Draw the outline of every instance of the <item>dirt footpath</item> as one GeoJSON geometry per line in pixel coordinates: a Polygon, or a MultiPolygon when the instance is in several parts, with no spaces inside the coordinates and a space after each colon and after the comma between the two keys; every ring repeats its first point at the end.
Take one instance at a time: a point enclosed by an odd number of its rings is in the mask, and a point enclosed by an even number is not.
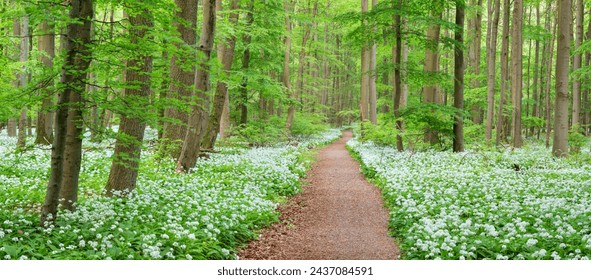
{"type": "Polygon", "coordinates": [[[384,208],[380,192],[376,187],[366,181],[360,171],[359,164],[353,160],[345,148],[345,144],[352,136],[351,131],[345,131],[342,138],[321,150],[307,177],[304,192],[292,198],[285,206],[281,207],[281,221],[262,231],[260,239],[252,242],[239,253],[240,259],[277,259],[281,260],[348,259],[370,260],[375,259],[396,259],[399,254],[399,250],[392,238],[388,236],[388,210],[384,208]]]}

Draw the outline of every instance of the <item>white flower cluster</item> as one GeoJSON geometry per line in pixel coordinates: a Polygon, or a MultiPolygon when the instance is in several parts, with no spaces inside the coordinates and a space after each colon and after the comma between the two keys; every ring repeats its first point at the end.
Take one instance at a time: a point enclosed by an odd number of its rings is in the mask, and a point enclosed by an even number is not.
{"type": "MultiPolygon", "coordinates": [[[[3,157],[0,167],[0,202],[0,218],[8,217],[0,225],[0,250],[5,252],[4,258],[19,259],[25,252],[29,258],[108,259],[221,259],[234,258],[237,245],[256,236],[255,230],[277,219],[276,205],[282,196],[294,194],[300,190],[299,179],[304,174],[306,163],[299,156],[311,147],[336,140],[340,135],[339,130],[332,130],[322,135],[304,141],[297,147],[287,145],[267,148],[243,149],[223,149],[221,153],[212,154],[209,159],[200,159],[190,174],[175,174],[173,161],[156,162],[149,149],[143,152],[144,163],[140,170],[136,191],[126,197],[108,198],[102,195],[110,167],[112,151],[101,144],[86,142],[80,179],[80,199],[75,212],[61,211],[55,224],[39,232],[35,226],[38,222],[38,214],[32,210],[41,203],[45,193],[50,156],[49,148],[39,146],[23,153],[14,153],[15,140],[0,134],[0,153],[3,157]],[[42,240],[43,246],[28,244],[28,240],[42,240]]],[[[155,132],[147,132],[153,138],[155,132]]]]}
{"type": "Polygon", "coordinates": [[[391,148],[352,140],[347,144],[362,160],[364,172],[375,179],[391,209],[391,223],[393,232],[401,238],[405,257],[412,259],[581,259],[591,257],[591,166],[588,155],[566,159],[552,158],[549,151],[540,146],[532,146],[517,150],[500,152],[486,151],[457,153],[428,151],[424,152],[399,152],[391,148]]]}

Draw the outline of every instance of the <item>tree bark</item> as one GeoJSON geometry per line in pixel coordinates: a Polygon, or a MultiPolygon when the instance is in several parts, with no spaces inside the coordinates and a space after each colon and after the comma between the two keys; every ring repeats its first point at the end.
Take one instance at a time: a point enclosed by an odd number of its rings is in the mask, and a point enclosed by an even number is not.
{"type": "MultiPolygon", "coordinates": [[[[539,40],[535,40],[535,51],[533,81],[533,91],[532,95],[533,100],[532,109],[532,117],[539,117],[538,109],[539,107],[539,102],[541,87],[539,71],[541,70],[540,64],[539,49],[539,40]]],[[[536,6],[536,26],[540,26],[541,22],[540,21],[540,7],[539,2],[536,6]]],[[[530,129],[530,133],[532,136],[536,134],[536,129],[533,125],[530,129]]]]}
{"type": "MultiPolygon", "coordinates": [[[[19,31],[20,41],[20,52],[19,61],[24,65],[28,61],[29,53],[29,19],[27,15],[26,15],[21,18],[19,23],[20,25],[19,31]]],[[[27,110],[25,105],[21,110],[19,118],[18,126],[18,130],[17,147],[22,148],[26,147],[26,138],[27,116],[27,110]]],[[[17,76],[18,76],[19,87],[24,89],[27,85],[28,79],[27,69],[23,66],[17,76]]]]}
{"type": "MultiPolygon", "coordinates": [[[[472,6],[477,8],[475,15],[471,20],[471,24],[468,25],[472,28],[469,32],[471,32],[470,36],[471,42],[469,49],[469,66],[474,76],[471,82],[471,88],[475,89],[480,87],[480,64],[481,56],[482,18],[482,14],[481,10],[482,4],[482,0],[472,0],[472,6]]],[[[473,103],[475,104],[471,104],[471,109],[472,119],[474,123],[478,124],[482,124],[482,112],[483,110],[478,103],[473,103]]]]}
{"type": "Polygon", "coordinates": [[[570,39],[572,18],[571,5],[571,0],[562,0],[558,2],[558,13],[557,30],[558,40],[557,45],[556,74],[556,80],[555,89],[556,93],[555,102],[555,111],[554,134],[552,152],[554,156],[560,157],[564,157],[568,155],[568,106],[569,100],[568,96],[569,84],[568,76],[569,72],[570,39]]]}
{"type": "Polygon", "coordinates": [[[196,104],[191,106],[192,111],[189,118],[189,122],[181,152],[177,162],[176,172],[189,172],[195,165],[201,150],[200,148],[201,144],[207,124],[208,117],[209,103],[207,92],[210,88],[209,73],[209,61],[213,47],[216,19],[215,12],[216,0],[205,0],[203,3],[203,22],[198,50],[202,53],[202,60],[199,64],[195,77],[197,97],[201,100],[196,104]]]}
{"type": "MultiPolygon", "coordinates": [[[[221,80],[217,82],[216,92],[213,103],[213,111],[208,123],[208,126],[201,147],[209,150],[213,149],[217,135],[220,130],[220,125],[225,103],[229,99],[227,82],[221,80]]],[[[234,56],[234,52],[236,41],[236,36],[232,35],[225,39],[225,43],[220,43],[218,47],[218,56],[221,60],[222,66],[222,71],[228,80],[234,56]]],[[[232,12],[229,17],[229,20],[232,25],[237,25],[239,14],[238,12],[239,6],[238,0],[233,0],[230,8],[232,12]]],[[[221,1],[218,0],[217,6],[220,11],[221,9],[221,1]]]]}
{"type": "MultiPolygon", "coordinates": [[[[361,123],[369,119],[369,94],[370,80],[369,76],[370,62],[371,55],[370,54],[370,49],[368,43],[364,41],[361,53],[361,72],[360,105],[360,111],[361,123]]],[[[362,24],[364,30],[368,28],[367,16],[366,15],[368,12],[368,0],[361,0],[362,24]]],[[[363,40],[366,41],[366,39],[363,40]]]]}
{"type": "MultiPolygon", "coordinates": [[[[240,124],[246,125],[248,118],[248,77],[244,76],[241,83],[239,91],[240,93],[240,124]]],[[[242,62],[242,70],[246,73],[250,67],[251,53],[249,45],[252,39],[251,35],[247,32],[242,39],[243,42],[246,47],[243,53],[242,62]]],[[[252,0],[249,5],[248,11],[246,18],[247,23],[246,23],[249,28],[252,26],[254,19],[254,0],[252,0]]]]}
{"type": "MultiPolygon", "coordinates": [[[[285,26],[286,24],[286,35],[284,38],[285,51],[284,52],[283,70],[282,77],[282,82],[287,94],[288,99],[294,99],[291,87],[290,74],[290,63],[291,47],[292,43],[291,34],[292,29],[290,19],[289,12],[290,0],[284,0],[285,26]]],[[[286,129],[289,131],[292,125],[294,116],[294,112],[289,113],[289,109],[286,124],[286,129]]],[[[292,109],[292,104],[288,107],[292,109]]],[[[280,115],[279,111],[277,115],[280,115]]]]}
{"type": "MultiPolygon", "coordinates": [[[[550,26],[552,30],[552,36],[550,41],[548,45],[548,58],[546,62],[546,69],[545,98],[545,102],[546,128],[546,140],[545,138],[546,147],[549,148],[550,142],[550,134],[552,130],[551,115],[552,111],[550,99],[551,90],[552,68],[554,44],[556,37],[558,17],[558,13],[556,13],[554,19],[555,23],[553,27],[551,22],[550,26]]],[[[549,0],[548,5],[548,11],[550,11],[551,3],[549,0]]],[[[549,22],[551,18],[549,15],[549,22]]]]}
{"type": "MultiPolygon", "coordinates": [[[[107,196],[116,195],[126,195],[135,189],[136,185],[142,145],[146,123],[141,118],[141,114],[135,115],[129,114],[122,114],[121,121],[115,145],[115,149],[111,168],[106,188],[106,192],[107,196]]],[[[142,9],[142,12],[129,17],[131,43],[136,51],[137,56],[127,61],[125,79],[125,83],[129,86],[124,89],[123,94],[124,98],[131,98],[136,102],[146,103],[149,101],[151,85],[152,57],[150,53],[141,50],[140,43],[150,41],[153,37],[148,33],[153,26],[152,15],[149,9],[142,9]]],[[[139,3],[143,4],[146,2],[142,1],[139,3]]]]}
{"type": "Polygon", "coordinates": [[[512,77],[513,79],[511,85],[513,108],[512,112],[513,112],[512,124],[513,132],[512,140],[514,148],[521,148],[522,144],[522,133],[521,128],[522,114],[521,110],[522,106],[522,86],[523,82],[522,71],[522,45],[523,41],[522,38],[523,8],[523,0],[514,0],[513,21],[512,44],[512,77]]]}
{"type": "MultiPolygon", "coordinates": [[[[196,58],[196,54],[194,48],[196,41],[197,7],[197,0],[175,0],[176,5],[180,9],[175,12],[175,17],[178,17],[182,21],[175,21],[174,26],[179,33],[183,43],[175,45],[179,52],[173,54],[170,71],[171,79],[167,97],[180,102],[189,102],[194,91],[195,79],[195,69],[194,62],[196,58]]],[[[166,108],[164,113],[165,117],[174,120],[174,123],[169,121],[164,124],[163,138],[167,139],[175,146],[171,151],[171,156],[176,159],[180,155],[182,142],[186,134],[189,115],[187,112],[177,109],[178,104],[166,108]]]]}
{"type": "MultiPolygon", "coordinates": [[[[402,41],[402,21],[400,12],[394,15],[394,22],[395,36],[396,44],[394,54],[394,101],[393,107],[394,115],[396,119],[396,126],[397,132],[396,141],[397,151],[403,151],[404,149],[402,136],[403,130],[403,123],[400,117],[400,111],[401,103],[403,102],[402,77],[403,44],[402,41]]],[[[402,10],[403,4],[403,0],[397,0],[397,6],[399,11],[402,10]]]]}
{"type": "MultiPolygon", "coordinates": [[[[53,140],[53,121],[51,115],[50,108],[52,104],[52,93],[51,86],[42,89],[41,94],[43,97],[41,107],[38,113],[36,125],[36,133],[35,144],[50,144],[53,140]]],[[[54,25],[46,21],[41,23],[39,27],[41,34],[38,39],[38,49],[40,53],[40,60],[42,63],[44,68],[44,72],[48,78],[51,77],[51,73],[53,68],[53,60],[55,56],[55,44],[54,25]]],[[[53,82],[50,82],[49,85],[53,85],[53,82]]]]}
{"type": "MultiPolygon", "coordinates": [[[[427,31],[427,46],[425,52],[424,72],[427,77],[429,76],[436,75],[439,69],[439,53],[438,48],[440,37],[440,24],[432,24],[427,31]]],[[[423,102],[428,103],[436,103],[441,104],[441,98],[438,90],[438,86],[431,81],[427,81],[428,85],[423,87],[423,102]]],[[[439,142],[437,132],[433,127],[429,127],[425,133],[425,141],[432,144],[435,144],[439,142]]],[[[436,12],[436,16],[438,20],[442,19],[442,12],[436,12]]]]}
{"type": "MultiPolygon", "coordinates": [[[[80,165],[80,151],[76,152],[75,149],[80,149],[80,146],[74,144],[81,143],[80,135],[72,135],[72,132],[79,130],[80,126],[75,126],[76,118],[81,118],[81,108],[75,103],[80,101],[81,93],[84,89],[84,81],[91,58],[89,45],[90,43],[91,21],[93,17],[93,6],[92,0],[72,0],[67,4],[70,9],[69,18],[73,20],[67,26],[66,36],[64,42],[64,48],[66,55],[60,81],[62,91],[59,95],[58,105],[56,115],[56,128],[54,141],[52,146],[51,169],[45,200],[41,210],[40,225],[45,226],[55,219],[61,191],[63,189],[71,194],[75,194],[80,165]],[[66,151],[66,145],[76,145],[68,148],[69,152],[66,151]],[[77,143],[69,143],[73,140],[77,143]],[[67,137],[67,135],[75,137],[67,137]]],[[[69,199],[75,198],[75,195],[62,198],[69,199]]]]}
{"type": "MultiPolygon", "coordinates": [[[[573,76],[572,100],[572,126],[576,127],[580,125],[581,103],[581,82],[580,75],[573,76]]],[[[575,43],[574,48],[577,49],[581,46],[584,32],[583,26],[584,22],[584,0],[576,0],[576,25],[575,32],[576,30],[575,43]]],[[[574,72],[581,68],[582,56],[582,52],[576,52],[574,55],[572,70],[574,72]]]]}
{"type": "MultiPolygon", "coordinates": [[[[376,78],[377,73],[376,69],[377,44],[374,42],[371,46],[369,52],[369,90],[369,119],[373,124],[377,124],[377,101],[376,78]]],[[[374,10],[378,2],[377,0],[372,0],[372,10],[374,10]]],[[[373,28],[373,33],[375,33],[377,29],[373,28]]]]}
{"type": "Polygon", "coordinates": [[[453,151],[456,152],[464,152],[463,120],[464,98],[464,62],[463,43],[464,23],[464,6],[465,4],[463,0],[456,0],[456,16],[455,18],[456,28],[454,36],[457,44],[454,50],[455,55],[454,60],[454,106],[458,111],[454,119],[453,132],[454,130],[453,151]]]}
{"type": "Polygon", "coordinates": [[[485,135],[487,142],[492,141],[492,131],[494,116],[495,100],[496,68],[496,58],[497,38],[498,26],[500,15],[500,0],[489,0],[488,5],[488,13],[487,42],[487,105],[486,130],[485,135]]]}
{"type": "Polygon", "coordinates": [[[509,83],[508,64],[509,41],[510,11],[510,0],[504,0],[503,9],[503,24],[502,37],[501,60],[501,71],[500,94],[500,98],[499,105],[496,128],[496,146],[500,145],[501,141],[507,137],[504,134],[504,107],[506,98],[505,96],[506,88],[509,83]]]}

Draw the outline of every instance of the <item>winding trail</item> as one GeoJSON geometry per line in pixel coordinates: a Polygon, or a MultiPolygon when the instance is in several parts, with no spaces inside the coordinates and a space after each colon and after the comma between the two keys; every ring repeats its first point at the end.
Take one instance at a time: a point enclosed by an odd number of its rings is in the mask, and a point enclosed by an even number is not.
{"type": "Polygon", "coordinates": [[[281,221],[262,231],[259,240],[253,241],[239,253],[240,259],[283,259],[292,260],[339,259],[359,259],[363,260],[382,259],[396,259],[400,251],[388,233],[388,210],[384,207],[379,189],[367,182],[360,172],[358,163],[353,160],[345,148],[345,144],[352,136],[352,131],[345,131],[342,138],[321,150],[305,181],[307,185],[302,193],[294,197],[285,205],[281,207],[281,221]]]}

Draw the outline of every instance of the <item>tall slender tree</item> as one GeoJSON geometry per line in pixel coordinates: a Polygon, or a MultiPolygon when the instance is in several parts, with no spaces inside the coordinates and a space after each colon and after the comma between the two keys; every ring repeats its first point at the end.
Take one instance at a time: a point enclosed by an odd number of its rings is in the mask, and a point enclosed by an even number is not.
{"type": "Polygon", "coordinates": [[[500,96],[496,128],[496,146],[500,145],[501,141],[506,137],[504,129],[505,125],[506,125],[505,120],[504,109],[506,97],[505,94],[507,87],[509,84],[509,78],[510,78],[508,69],[509,53],[510,8],[510,0],[504,0],[503,7],[503,24],[502,35],[501,58],[501,71],[500,92],[500,96]]]}
{"type": "Polygon", "coordinates": [[[522,114],[521,110],[522,106],[522,89],[523,77],[522,73],[523,69],[522,60],[523,60],[522,49],[523,40],[522,39],[523,9],[523,0],[514,0],[513,20],[511,60],[512,62],[512,77],[511,90],[512,94],[513,110],[512,126],[513,130],[512,137],[513,146],[516,148],[521,148],[522,144],[522,129],[521,131],[522,114]]]}
{"type": "Polygon", "coordinates": [[[555,88],[556,92],[555,103],[554,134],[552,152],[554,156],[560,157],[564,157],[568,155],[568,106],[569,100],[568,96],[569,86],[569,81],[568,77],[569,71],[570,40],[571,36],[572,10],[572,5],[571,0],[562,0],[558,2],[557,38],[558,36],[557,47],[556,72],[556,83],[555,88]]]}
{"type": "MultiPolygon", "coordinates": [[[[437,84],[432,81],[432,76],[436,75],[439,70],[439,51],[440,31],[441,27],[439,22],[430,25],[427,31],[427,47],[425,51],[424,70],[425,74],[427,77],[427,85],[423,87],[423,102],[430,103],[443,103],[437,84]]],[[[425,141],[434,144],[438,142],[438,134],[435,128],[429,127],[425,133],[425,141]]],[[[433,1],[431,5],[434,5],[433,15],[438,21],[442,19],[443,14],[441,11],[443,5],[441,1],[433,1]]]]}
{"type": "Polygon", "coordinates": [[[454,106],[458,111],[455,116],[453,129],[454,133],[453,148],[453,152],[463,152],[464,150],[463,115],[464,103],[464,58],[463,47],[464,40],[463,36],[464,30],[464,18],[465,4],[464,0],[456,0],[455,33],[454,37],[457,45],[454,49],[454,106]]]}
{"type": "MultiPolygon", "coordinates": [[[[197,5],[197,0],[175,0],[177,7],[174,24],[175,28],[179,33],[181,42],[176,43],[177,52],[172,55],[170,72],[171,78],[167,98],[174,99],[184,102],[188,102],[193,94],[195,83],[195,66],[194,62],[196,58],[195,47],[196,43],[197,5]]],[[[181,142],[185,139],[187,125],[189,117],[185,110],[180,110],[178,105],[166,107],[164,113],[165,117],[172,120],[165,122],[163,130],[163,137],[175,143],[175,148],[171,150],[171,156],[177,159],[181,151],[181,142]]]]}
{"type": "Polygon", "coordinates": [[[395,7],[396,12],[393,19],[394,20],[395,42],[396,42],[393,55],[394,61],[394,98],[393,102],[394,107],[393,109],[396,120],[396,130],[397,128],[396,145],[398,151],[403,151],[404,149],[402,138],[403,123],[400,117],[400,109],[401,105],[404,101],[404,96],[402,76],[403,73],[402,68],[403,61],[402,24],[402,19],[401,14],[404,3],[403,0],[398,0],[395,7]]]}
{"type": "MultiPolygon", "coordinates": [[[[377,96],[376,79],[377,71],[376,67],[377,65],[376,61],[377,55],[377,44],[373,41],[369,50],[369,79],[368,99],[369,109],[368,107],[369,113],[369,119],[373,124],[377,124],[377,96]]],[[[374,10],[377,5],[378,1],[376,0],[372,0],[372,10],[374,10]]],[[[373,28],[373,33],[377,32],[375,28],[373,28]]]]}
{"type": "MultiPolygon", "coordinates": [[[[106,192],[109,196],[114,194],[125,195],[132,191],[136,185],[142,144],[146,123],[142,119],[141,114],[129,114],[123,113],[121,117],[120,125],[115,146],[112,165],[106,187],[106,192]]],[[[141,49],[145,44],[151,40],[150,29],[154,26],[151,12],[148,8],[143,8],[138,12],[130,13],[129,20],[130,25],[129,30],[130,41],[133,48],[133,52],[138,55],[127,61],[125,73],[125,83],[129,85],[124,89],[123,98],[129,99],[131,104],[147,104],[150,95],[151,85],[152,57],[151,52],[141,49]]],[[[146,0],[138,0],[138,4],[146,5],[146,0]]]]}
{"type": "MultiPolygon", "coordinates": [[[[369,46],[367,42],[364,43],[361,50],[361,68],[360,103],[360,112],[361,122],[369,120],[369,106],[370,72],[370,67],[371,51],[369,46]]],[[[367,14],[369,10],[368,7],[368,0],[361,0],[362,23],[363,29],[368,29],[368,19],[367,14]]]]}
{"type": "Polygon", "coordinates": [[[203,22],[198,50],[201,52],[201,59],[195,75],[196,93],[196,97],[200,100],[191,107],[191,113],[189,117],[188,128],[184,140],[181,153],[178,159],[176,168],[177,172],[187,172],[194,167],[201,150],[201,143],[204,136],[207,125],[209,104],[207,93],[210,87],[209,72],[209,61],[213,47],[216,22],[215,9],[216,11],[216,0],[205,0],[203,3],[203,22]]]}
{"type": "Polygon", "coordinates": [[[81,135],[75,133],[81,131],[81,125],[82,115],[80,103],[82,92],[85,88],[86,73],[91,60],[90,42],[91,22],[93,15],[93,0],[73,0],[66,3],[69,10],[69,16],[72,20],[68,23],[63,47],[66,55],[60,81],[60,89],[56,114],[56,125],[54,142],[52,146],[51,169],[45,200],[41,210],[40,225],[44,226],[53,221],[56,217],[60,194],[64,189],[69,196],[63,197],[65,202],[73,206],[77,197],[78,175],[80,170],[81,150],[81,135]],[[68,145],[70,152],[65,151],[68,145]]]}
{"type": "MultiPolygon", "coordinates": [[[[216,90],[213,102],[213,110],[209,120],[207,129],[201,146],[205,149],[213,149],[217,135],[220,130],[220,125],[224,108],[224,106],[229,98],[228,93],[228,83],[222,79],[217,82],[216,90]]],[[[224,76],[225,74],[227,80],[231,69],[234,56],[234,51],[236,43],[236,35],[230,34],[217,48],[218,56],[221,60],[224,76]]],[[[230,7],[231,13],[229,16],[229,20],[232,25],[236,25],[238,21],[239,15],[238,11],[239,7],[239,0],[233,0],[230,7]]],[[[220,12],[221,10],[221,1],[219,0],[216,6],[220,12]]]]}
{"type": "MultiPolygon", "coordinates": [[[[574,127],[580,125],[581,103],[581,80],[578,74],[573,78],[572,91],[572,126],[574,127]]],[[[576,4],[575,9],[576,13],[575,38],[575,42],[574,46],[575,50],[581,46],[583,37],[584,30],[583,26],[584,22],[584,0],[576,0],[576,4]]],[[[582,58],[582,54],[579,50],[574,54],[572,70],[574,72],[581,68],[582,58]]]]}
{"type": "Polygon", "coordinates": [[[488,20],[487,33],[487,102],[486,125],[486,130],[485,134],[486,140],[490,142],[492,139],[492,131],[494,118],[495,98],[496,72],[496,61],[497,39],[497,32],[500,15],[500,0],[488,0],[488,18],[493,20],[488,20]]]}

